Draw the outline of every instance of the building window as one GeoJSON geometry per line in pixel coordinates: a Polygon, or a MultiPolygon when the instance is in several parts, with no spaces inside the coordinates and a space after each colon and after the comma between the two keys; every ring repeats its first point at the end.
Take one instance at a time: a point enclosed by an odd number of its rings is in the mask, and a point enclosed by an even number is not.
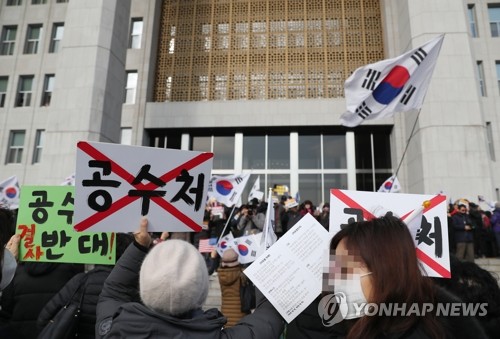
{"type": "Polygon", "coordinates": [[[4,76],[1,76],[0,79],[0,107],[4,107],[7,93],[7,91],[8,77],[4,76]]]}
{"type": "Polygon", "coordinates": [[[34,24],[32,25],[28,25],[28,29],[27,32],[25,45],[24,54],[36,54],[38,50],[38,47],[40,40],[42,32],[42,25],[40,24],[34,24]]]}
{"type": "Polygon", "coordinates": [[[2,31],[1,42],[1,55],[13,55],[14,51],[16,35],[17,31],[17,26],[5,26],[2,31]]]}
{"type": "Polygon", "coordinates": [[[55,78],[55,74],[47,74],[46,76],[45,74],[44,84],[44,88],[42,97],[41,106],[49,106],[50,104],[53,90],[55,78]]]}
{"type": "Polygon", "coordinates": [[[43,150],[45,135],[45,130],[37,130],[36,132],[34,149],[32,163],[39,163],[41,160],[42,148],[43,150]]]}
{"type": "Polygon", "coordinates": [[[18,6],[22,5],[22,0],[7,0],[7,6],[18,6]]]}
{"type": "Polygon", "coordinates": [[[356,164],[356,180],[357,190],[362,191],[377,191],[381,184],[392,175],[391,155],[390,146],[390,132],[364,133],[360,132],[355,134],[356,164]]]}
{"type": "Polygon", "coordinates": [[[53,24],[51,40],[49,49],[49,53],[55,53],[59,51],[61,41],[63,37],[64,29],[64,24],[62,23],[55,23],[53,24]]]}
{"type": "Polygon", "coordinates": [[[481,96],[485,97],[486,95],[486,88],[484,78],[484,73],[483,62],[481,61],[477,61],[477,65],[478,79],[480,91],[481,96]]]}
{"type": "Polygon", "coordinates": [[[500,61],[496,61],[496,69],[497,77],[497,81],[499,92],[500,95],[500,61]]]}
{"type": "Polygon", "coordinates": [[[134,104],[136,99],[136,92],[138,75],[137,71],[128,71],[127,73],[125,103],[126,104],[134,104]]]}
{"type": "Polygon", "coordinates": [[[468,4],[467,9],[468,7],[468,13],[469,25],[470,33],[472,37],[478,37],[478,34],[476,24],[476,16],[475,5],[473,4],[468,4]]]}
{"type": "Polygon", "coordinates": [[[491,122],[486,122],[486,129],[487,139],[489,150],[490,158],[492,161],[496,161],[494,145],[493,134],[491,122]]]}
{"type": "Polygon", "coordinates": [[[25,107],[30,106],[31,102],[32,92],[32,87],[34,78],[33,74],[28,76],[20,76],[19,80],[18,91],[16,99],[16,107],[25,107]]]}
{"type": "Polygon", "coordinates": [[[24,145],[25,135],[25,131],[11,131],[9,138],[9,144],[7,152],[7,156],[6,163],[21,163],[22,159],[24,145]]]}
{"type": "Polygon", "coordinates": [[[32,5],[45,4],[47,3],[47,0],[32,0],[31,3],[32,5]]]}
{"type": "Polygon", "coordinates": [[[234,169],[235,140],[234,135],[226,135],[224,136],[196,136],[192,138],[191,143],[192,150],[196,151],[207,152],[214,152],[213,167],[215,169],[234,169]]]}
{"type": "Polygon", "coordinates": [[[492,37],[499,37],[500,35],[500,4],[490,4],[489,6],[488,4],[488,9],[490,24],[490,28],[492,37]]]}
{"type": "Polygon", "coordinates": [[[67,3],[70,1],[68,0],[56,0],[56,3],[67,3]]]}
{"type": "Polygon", "coordinates": [[[143,19],[141,18],[132,18],[131,23],[131,30],[130,35],[129,48],[134,49],[139,49],[141,48],[141,44],[143,29],[143,19]]]}

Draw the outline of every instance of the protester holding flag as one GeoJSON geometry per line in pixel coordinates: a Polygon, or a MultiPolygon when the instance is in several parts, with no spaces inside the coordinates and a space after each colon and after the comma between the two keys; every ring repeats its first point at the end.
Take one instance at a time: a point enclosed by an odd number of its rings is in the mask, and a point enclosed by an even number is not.
{"type": "Polygon", "coordinates": [[[263,214],[261,209],[255,210],[257,209],[252,208],[248,205],[243,205],[241,208],[241,215],[238,224],[237,229],[242,235],[246,235],[258,233],[262,231],[264,225],[265,219],[265,209],[263,214]]]}
{"type": "Polygon", "coordinates": [[[149,337],[178,338],[196,338],[273,339],[279,337],[283,329],[284,322],[278,311],[257,291],[257,306],[254,312],[240,320],[236,326],[223,330],[226,319],[216,308],[204,312],[201,308],[208,294],[209,280],[205,262],[195,247],[185,241],[169,240],[158,244],[150,250],[151,238],[147,230],[147,218],[142,218],[139,230],[134,234],[135,242],[127,248],[104,284],[97,309],[96,338],[145,338],[149,337]]]}

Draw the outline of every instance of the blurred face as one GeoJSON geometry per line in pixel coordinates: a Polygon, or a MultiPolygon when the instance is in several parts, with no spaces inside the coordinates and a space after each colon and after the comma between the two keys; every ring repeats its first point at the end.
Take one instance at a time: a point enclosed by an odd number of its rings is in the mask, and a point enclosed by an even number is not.
{"type": "Polygon", "coordinates": [[[372,290],[372,277],[369,270],[360,255],[355,251],[349,251],[345,246],[345,238],[339,242],[339,243],[335,251],[335,255],[330,260],[330,279],[353,280],[353,275],[360,275],[362,276],[360,280],[363,293],[369,303],[372,290]]]}
{"type": "Polygon", "coordinates": [[[459,207],[459,212],[463,214],[466,214],[467,212],[467,207],[462,205],[460,206],[459,207]]]}

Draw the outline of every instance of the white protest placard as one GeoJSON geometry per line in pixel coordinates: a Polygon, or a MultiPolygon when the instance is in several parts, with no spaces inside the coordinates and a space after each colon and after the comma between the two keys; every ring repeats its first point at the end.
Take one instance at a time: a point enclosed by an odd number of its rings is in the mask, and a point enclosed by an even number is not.
{"type": "Polygon", "coordinates": [[[332,236],[347,224],[383,216],[388,212],[392,212],[394,216],[401,218],[408,225],[416,247],[417,256],[427,276],[447,278],[451,277],[449,258],[447,215],[447,200],[445,195],[391,194],[333,189],[330,192],[330,232],[332,236]]]}
{"type": "Polygon", "coordinates": [[[81,141],[77,146],[77,167],[75,181],[76,191],[75,196],[74,229],[78,231],[106,232],[111,231],[127,232],[137,230],[142,215],[148,215],[148,232],[170,231],[179,232],[200,231],[202,223],[209,179],[212,167],[213,153],[209,153],[178,150],[81,141]]]}
{"type": "Polygon", "coordinates": [[[329,234],[323,227],[312,215],[306,214],[297,224],[288,231],[271,247],[260,256],[244,272],[249,278],[266,297],[281,315],[289,323],[307,307],[321,293],[322,283],[323,258],[328,248],[330,240],[329,234]]]}

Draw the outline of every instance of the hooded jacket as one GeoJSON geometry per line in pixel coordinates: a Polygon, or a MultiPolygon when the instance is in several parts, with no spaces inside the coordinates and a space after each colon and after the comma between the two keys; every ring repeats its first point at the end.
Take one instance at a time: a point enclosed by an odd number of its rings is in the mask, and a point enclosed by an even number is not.
{"type": "Polygon", "coordinates": [[[53,263],[25,262],[19,264],[16,270],[16,274],[12,282],[2,293],[2,309],[8,314],[10,314],[9,325],[16,339],[27,338],[36,338],[39,332],[36,323],[40,312],[49,300],[76,274],[84,271],[84,265],[78,265],[53,263]]]}
{"type": "Polygon", "coordinates": [[[188,338],[192,339],[203,338],[230,338],[245,339],[249,338],[268,339],[278,338],[282,332],[284,323],[282,317],[263,296],[259,294],[258,305],[254,313],[245,317],[235,326],[227,329],[222,329],[227,319],[216,309],[211,309],[205,312],[200,309],[191,311],[181,316],[173,316],[157,312],[140,303],[137,286],[141,264],[147,254],[135,243],[130,245],[117,263],[105,283],[97,307],[96,338],[188,338]]]}
{"type": "Polygon", "coordinates": [[[222,313],[226,316],[228,321],[226,325],[227,327],[234,326],[241,318],[245,316],[245,313],[241,312],[241,308],[240,289],[242,276],[243,274],[239,264],[235,267],[220,267],[218,270],[218,277],[221,289],[221,299],[222,297],[221,309],[222,313]]]}

